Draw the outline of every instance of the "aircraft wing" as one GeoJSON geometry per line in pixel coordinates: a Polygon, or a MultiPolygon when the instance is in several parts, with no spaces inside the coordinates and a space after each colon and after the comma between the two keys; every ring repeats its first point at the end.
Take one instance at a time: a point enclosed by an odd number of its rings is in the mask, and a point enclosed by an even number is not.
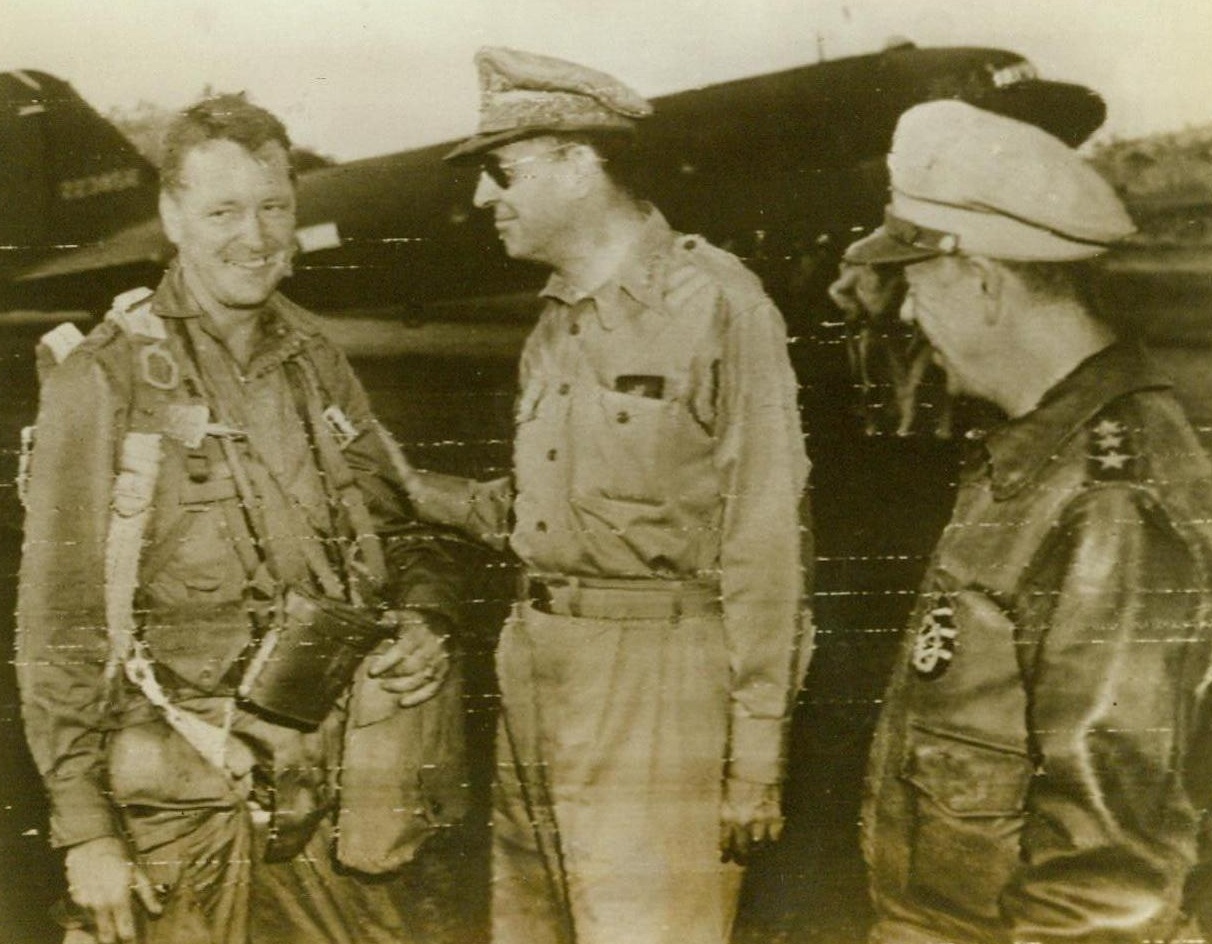
{"type": "Polygon", "coordinates": [[[101,242],[72,247],[61,247],[59,252],[25,269],[16,277],[16,281],[31,281],[73,275],[140,264],[162,265],[171,257],[172,247],[164,235],[158,219],[151,219],[118,231],[101,242]]]}
{"type": "MultiPolygon", "coordinates": [[[[905,43],[874,54],[843,58],[655,98],[656,113],[635,151],[640,188],[680,231],[696,232],[749,258],[761,251],[786,256],[827,235],[834,239],[874,222],[884,201],[883,157],[898,115],[913,103],[954,96],[1026,118],[1080,140],[1101,124],[1106,109],[1097,95],[1084,88],[1039,80],[1030,64],[1012,52],[971,47],[921,49],[905,43]]],[[[536,271],[506,259],[486,218],[471,207],[475,170],[445,166],[440,157],[454,142],[313,170],[299,178],[300,252],[288,291],[301,302],[317,309],[394,306],[407,317],[432,317],[439,302],[515,294],[537,283],[536,271]]],[[[76,277],[116,277],[133,267],[162,265],[172,252],[154,217],[154,200],[143,185],[131,192],[152,203],[139,217],[118,218],[108,233],[80,225],[70,236],[50,217],[44,237],[24,243],[48,251],[7,274],[23,291],[51,281],[65,288],[76,277]]],[[[81,210],[110,187],[135,182],[132,174],[88,175],[73,169],[73,178],[58,182],[56,213],[81,210]]],[[[79,113],[70,120],[89,123],[105,141],[117,133],[98,117],[79,113]]],[[[60,119],[49,98],[35,117],[49,128],[60,119]]],[[[14,127],[28,137],[43,127],[18,114],[14,127]]],[[[40,86],[50,87],[50,77],[32,73],[40,86]]],[[[19,112],[27,106],[13,94],[19,112]]]]}

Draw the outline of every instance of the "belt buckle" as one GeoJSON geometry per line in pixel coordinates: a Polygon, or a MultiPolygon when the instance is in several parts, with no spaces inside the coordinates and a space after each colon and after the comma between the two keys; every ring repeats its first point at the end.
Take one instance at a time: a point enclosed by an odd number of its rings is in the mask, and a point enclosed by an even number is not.
{"type": "Polygon", "coordinates": [[[529,579],[527,589],[527,595],[530,605],[537,611],[550,615],[552,611],[552,593],[546,582],[536,579],[529,579]]]}

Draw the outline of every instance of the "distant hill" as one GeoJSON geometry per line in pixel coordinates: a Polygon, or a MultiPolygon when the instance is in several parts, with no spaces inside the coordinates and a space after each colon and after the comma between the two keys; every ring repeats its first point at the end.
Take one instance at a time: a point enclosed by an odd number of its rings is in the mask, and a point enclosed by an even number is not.
{"type": "Polygon", "coordinates": [[[1138,139],[1108,142],[1097,147],[1090,157],[1092,164],[1112,183],[1128,205],[1141,231],[1142,240],[1153,244],[1202,245],[1212,244],[1212,123],[1171,133],[1158,134],[1138,139]]]}

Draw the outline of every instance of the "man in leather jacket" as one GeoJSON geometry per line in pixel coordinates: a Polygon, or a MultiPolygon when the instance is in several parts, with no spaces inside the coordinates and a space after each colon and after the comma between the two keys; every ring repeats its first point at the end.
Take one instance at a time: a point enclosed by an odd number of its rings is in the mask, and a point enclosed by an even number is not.
{"type": "Polygon", "coordinates": [[[295,194],[287,134],[275,117],[236,96],[219,96],[185,110],[167,132],[160,210],[165,229],[179,253],[156,292],[120,297],[112,313],[45,376],[28,487],[18,618],[21,703],[30,747],[50,795],[52,844],[65,850],[68,893],[80,913],[79,932],[102,942],[399,942],[407,924],[384,887],[337,871],[329,845],[347,711],[341,703],[312,731],[259,712],[235,694],[285,588],[364,607],[377,605],[388,641],[363,667],[361,684],[378,720],[435,696],[450,665],[445,645],[459,593],[457,574],[431,528],[417,524],[361,387],[342,354],[320,334],[315,319],[276,292],[294,253],[295,194]]]}
{"type": "Polygon", "coordinates": [[[940,539],[887,693],[870,761],[862,835],[877,918],[870,940],[884,944],[959,942],[1153,942],[1203,939],[1196,925],[1208,789],[1207,687],[1212,650],[1212,472],[1186,417],[1137,346],[1117,337],[1088,301],[1083,265],[1134,229],[1113,191],[1073,151],[1037,128],[954,102],[936,102],[913,108],[900,119],[890,155],[892,196],[884,227],[847,250],[848,263],[902,265],[909,290],[900,317],[924,331],[954,392],[987,400],[1004,411],[1006,421],[973,440],[952,518],[940,539]]]}

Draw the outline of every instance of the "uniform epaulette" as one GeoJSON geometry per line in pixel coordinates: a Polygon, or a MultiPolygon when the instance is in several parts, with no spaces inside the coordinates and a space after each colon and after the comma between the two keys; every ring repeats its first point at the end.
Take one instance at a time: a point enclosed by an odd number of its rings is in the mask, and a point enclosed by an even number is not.
{"type": "Polygon", "coordinates": [[[733,254],[713,245],[701,236],[689,235],[677,238],[675,245],[682,255],[726,287],[733,286],[762,291],[761,280],[733,254]]]}
{"type": "Polygon", "coordinates": [[[675,242],[674,259],[685,264],[680,266],[675,263],[667,298],[675,292],[684,300],[705,289],[712,289],[730,297],[741,310],[765,295],[760,279],[733,254],[712,245],[700,236],[679,236],[675,242]]]}
{"type": "Polygon", "coordinates": [[[1087,478],[1092,481],[1101,482],[1136,481],[1142,477],[1144,461],[1135,425],[1120,404],[1113,403],[1104,408],[1086,424],[1086,464],[1087,478]]]}

